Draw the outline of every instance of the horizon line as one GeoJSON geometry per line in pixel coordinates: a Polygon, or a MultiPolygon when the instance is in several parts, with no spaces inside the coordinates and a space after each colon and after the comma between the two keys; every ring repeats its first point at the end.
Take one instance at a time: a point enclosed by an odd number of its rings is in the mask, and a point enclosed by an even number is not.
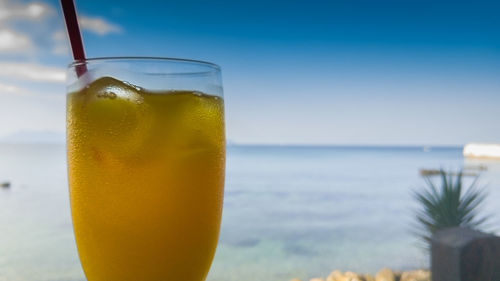
{"type": "Polygon", "coordinates": [[[419,148],[462,148],[467,144],[376,144],[378,143],[372,144],[368,143],[364,144],[354,143],[355,144],[337,143],[328,144],[300,143],[245,143],[231,142],[227,142],[226,146],[237,146],[270,147],[332,147],[369,147],[378,148],[376,147],[385,148],[389,147],[393,148],[395,147],[408,148],[412,147],[419,148]]]}

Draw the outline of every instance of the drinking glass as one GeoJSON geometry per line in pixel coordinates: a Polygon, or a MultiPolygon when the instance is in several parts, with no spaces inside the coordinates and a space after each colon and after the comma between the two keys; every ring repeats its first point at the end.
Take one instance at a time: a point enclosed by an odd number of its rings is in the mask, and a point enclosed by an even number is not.
{"type": "Polygon", "coordinates": [[[71,209],[74,231],[80,260],[88,281],[151,281],[155,280],[174,281],[201,281],[205,279],[214,255],[218,239],[222,209],[225,160],[225,139],[223,95],[220,68],[216,65],[200,61],[160,58],[117,57],[90,59],[75,62],[67,68],[67,152],[71,209]]]}

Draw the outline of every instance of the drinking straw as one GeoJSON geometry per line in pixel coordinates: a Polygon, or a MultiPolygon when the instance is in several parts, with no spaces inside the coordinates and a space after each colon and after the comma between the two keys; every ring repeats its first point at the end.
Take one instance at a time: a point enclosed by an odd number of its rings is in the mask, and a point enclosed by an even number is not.
{"type": "MultiPolygon", "coordinates": [[[[85,54],[80,30],[77,18],[76,10],[75,5],[73,0],[60,0],[61,5],[64,17],[68,35],[73,56],[75,61],[85,61],[85,54]]],[[[78,78],[87,72],[87,68],[85,64],[75,65],[75,68],[78,78]]]]}

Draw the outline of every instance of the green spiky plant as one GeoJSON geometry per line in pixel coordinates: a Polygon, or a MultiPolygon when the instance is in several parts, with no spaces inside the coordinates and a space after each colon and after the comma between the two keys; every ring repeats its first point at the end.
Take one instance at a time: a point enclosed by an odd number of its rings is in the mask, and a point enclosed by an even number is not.
{"type": "Polygon", "coordinates": [[[446,173],[442,168],[437,176],[440,177],[441,185],[437,188],[432,179],[432,175],[423,176],[427,185],[425,189],[415,192],[414,195],[421,207],[417,214],[417,220],[422,229],[418,234],[425,242],[429,243],[433,234],[437,231],[444,228],[460,226],[475,229],[481,229],[489,217],[478,217],[478,210],[484,201],[486,194],[484,189],[480,189],[476,186],[479,176],[475,176],[471,184],[465,190],[463,186],[463,173],[460,172],[455,175],[452,173],[446,173]]]}

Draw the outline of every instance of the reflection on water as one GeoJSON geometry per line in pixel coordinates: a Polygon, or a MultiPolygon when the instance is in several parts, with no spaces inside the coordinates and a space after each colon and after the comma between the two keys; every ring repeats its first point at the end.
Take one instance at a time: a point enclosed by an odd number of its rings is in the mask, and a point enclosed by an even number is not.
{"type": "MultiPolygon", "coordinates": [[[[414,211],[417,207],[409,191],[424,185],[419,175],[419,169],[454,168],[482,165],[488,166],[481,180],[489,189],[485,213],[499,214],[493,224],[500,227],[500,206],[494,203],[500,201],[500,162],[492,161],[463,160],[460,148],[423,148],[261,147],[229,147],[228,152],[228,167],[222,231],[218,250],[208,281],[288,280],[294,277],[326,276],[333,269],[349,270],[372,273],[386,266],[396,269],[409,269],[426,267],[428,262],[412,231],[414,211]]],[[[0,145],[0,181],[9,180],[13,185],[8,189],[0,189],[0,280],[18,281],[23,280],[84,280],[79,264],[71,228],[66,177],[64,145],[0,145]]]]}

